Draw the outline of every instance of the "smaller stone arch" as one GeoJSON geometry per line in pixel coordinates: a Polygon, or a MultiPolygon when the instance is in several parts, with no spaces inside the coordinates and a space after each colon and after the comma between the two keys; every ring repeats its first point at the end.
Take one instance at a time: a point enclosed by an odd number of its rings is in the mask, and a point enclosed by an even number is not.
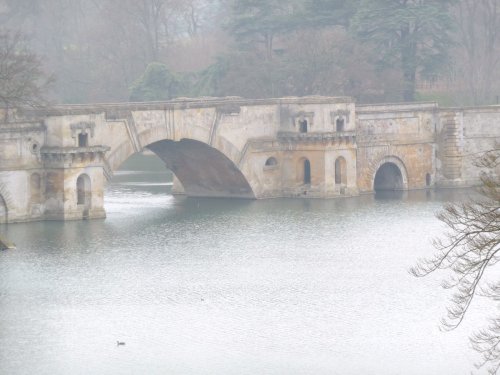
{"type": "Polygon", "coordinates": [[[82,206],[86,208],[90,208],[91,204],[91,181],[90,177],[86,174],[81,174],[77,179],[77,205],[82,206]]]}
{"type": "Polygon", "coordinates": [[[347,185],[347,163],[344,157],[341,156],[336,159],[335,164],[335,184],[338,185],[347,185]]]}
{"type": "Polygon", "coordinates": [[[0,224],[3,223],[7,223],[8,221],[8,209],[6,201],[2,195],[0,193],[0,224]]]}
{"type": "Polygon", "coordinates": [[[394,156],[386,156],[379,161],[375,167],[374,170],[372,183],[373,191],[396,190],[408,190],[408,175],[406,167],[402,161],[402,160],[394,156]]]}

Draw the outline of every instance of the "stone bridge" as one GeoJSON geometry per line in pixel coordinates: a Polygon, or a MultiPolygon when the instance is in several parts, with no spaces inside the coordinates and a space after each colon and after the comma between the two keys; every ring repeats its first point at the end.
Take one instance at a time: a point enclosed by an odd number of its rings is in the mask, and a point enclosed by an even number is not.
{"type": "Polygon", "coordinates": [[[281,197],[324,198],[351,196],[386,189],[422,189],[438,187],[470,186],[478,183],[480,170],[473,165],[474,158],[482,151],[495,147],[500,137],[500,106],[440,109],[435,103],[420,103],[359,106],[347,97],[314,97],[249,100],[236,97],[222,98],[180,99],[167,102],[59,106],[41,110],[18,110],[8,114],[9,121],[0,125],[0,222],[101,218],[105,216],[103,201],[106,183],[125,160],[135,153],[148,149],[158,155],[175,175],[174,191],[189,196],[247,198],[255,199],[281,197]]]}

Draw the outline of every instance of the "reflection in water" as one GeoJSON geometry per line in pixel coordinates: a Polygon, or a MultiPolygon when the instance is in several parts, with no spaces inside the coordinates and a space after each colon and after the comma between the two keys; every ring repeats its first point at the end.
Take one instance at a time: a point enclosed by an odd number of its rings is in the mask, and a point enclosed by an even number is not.
{"type": "Polygon", "coordinates": [[[432,254],[431,238],[440,234],[443,228],[433,215],[448,198],[448,192],[413,192],[391,199],[368,196],[346,199],[322,200],[279,199],[262,201],[175,198],[166,194],[166,176],[133,174],[134,180],[116,179],[106,192],[107,220],[59,223],[47,222],[13,225],[1,229],[18,244],[18,250],[0,253],[0,374],[130,374],[134,373],[171,374],[467,374],[475,358],[468,346],[467,335],[477,323],[471,317],[456,331],[444,334],[438,330],[438,319],[444,312],[445,295],[439,288],[440,276],[417,281],[406,272],[418,257],[432,254]],[[116,347],[116,340],[127,342],[126,346],[116,347]]]}
{"type": "Polygon", "coordinates": [[[376,192],[374,196],[376,200],[400,200],[408,198],[408,192],[403,190],[381,190],[376,192]]]}

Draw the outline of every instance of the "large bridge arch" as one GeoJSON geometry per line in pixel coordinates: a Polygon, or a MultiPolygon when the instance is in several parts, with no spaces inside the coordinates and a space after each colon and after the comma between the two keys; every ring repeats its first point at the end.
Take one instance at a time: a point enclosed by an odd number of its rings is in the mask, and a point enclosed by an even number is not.
{"type": "Polygon", "coordinates": [[[397,190],[408,190],[408,173],[405,165],[401,159],[395,156],[387,156],[379,160],[374,169],[372,180],[372,187],[374,192],[380,191],[397,190]]]}
{"type": "Polygon", "coordinates": [[[182,139],[177,142],[170,140],[158,141],[147,146],[147,148],[155,153],[175,175],[183,186],[186,195],[202,197],[229,197],[254,199],[255,195],[248,181],[238,167],[225,155],[217,149],[199,141],[188,139],[182,139]]]}
{"type": "Polygon", "coordinates": [[[206,108],[193,113],[188,110],[177,112],[176,116],[166,111],[153,112],[135,113],[130,114],[127,118],[119,121],[111,121],[113,131],[109,131],[108,136],[115,135],[110,149],[106,156],[106,166],[110,176],[132,155],[145,149],[153,151],[165,164],[179,180],[187,196],[255,198],[254,190],[250,183],[251,179],[244,174],[249,172],[241,169],[238,165],[243,155],[245,147],[241,145],[237,146],[217,131],[217,125],[219,119],[216,108],[206,108]]]}
{"type": "MultiPolygon", "coordinates": [[[[167,139],[162,139],[147,145],[143,148],[150,150],[164,162],[166,167],[175,175],[181,184],[186,195],[200,197],[227,197],[255,199],[255,194],[249,182],[238,166],[222,152],[206,143],[191,139],[182,139],[178,141],[167,139]]],[[[122,145],[114,154],[121,158],[113,161],[113,168],[111,172],[115,172],[126,160],[136,152],[126,145],[122,145]]]]}

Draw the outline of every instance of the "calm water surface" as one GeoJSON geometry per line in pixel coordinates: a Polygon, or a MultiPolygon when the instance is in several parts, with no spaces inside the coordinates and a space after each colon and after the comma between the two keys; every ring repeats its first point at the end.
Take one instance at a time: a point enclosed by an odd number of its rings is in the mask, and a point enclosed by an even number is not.
{"type": "Polygon", "coordinates": [[[286,200],[246,201],[174,198],[165,193],[170,188],[165,173],[120,172],[108,189],[106,199],[107,220],[72,222],[46,222],[12,225],[0,229],[19,246],[16,250],[0,252],[0,374],[469,374],[477,357],[468,344],[467,335],[483,321],[475,309],[462,327],[450,334],[439,331],[439,318],[444,314],[447,294],[438,287],[443,274],[424,279],[414,279],[407,271],[417,258],[432,253],[431,238],[440,234],[444,228],[434,216],[445,200],[451,199],[448,193],[414,193],[399,199],[376,199],[371,196],[340,200],[286,200]],[[127,342],[125,346],[116,347],[116,340],[127,342]]]}

